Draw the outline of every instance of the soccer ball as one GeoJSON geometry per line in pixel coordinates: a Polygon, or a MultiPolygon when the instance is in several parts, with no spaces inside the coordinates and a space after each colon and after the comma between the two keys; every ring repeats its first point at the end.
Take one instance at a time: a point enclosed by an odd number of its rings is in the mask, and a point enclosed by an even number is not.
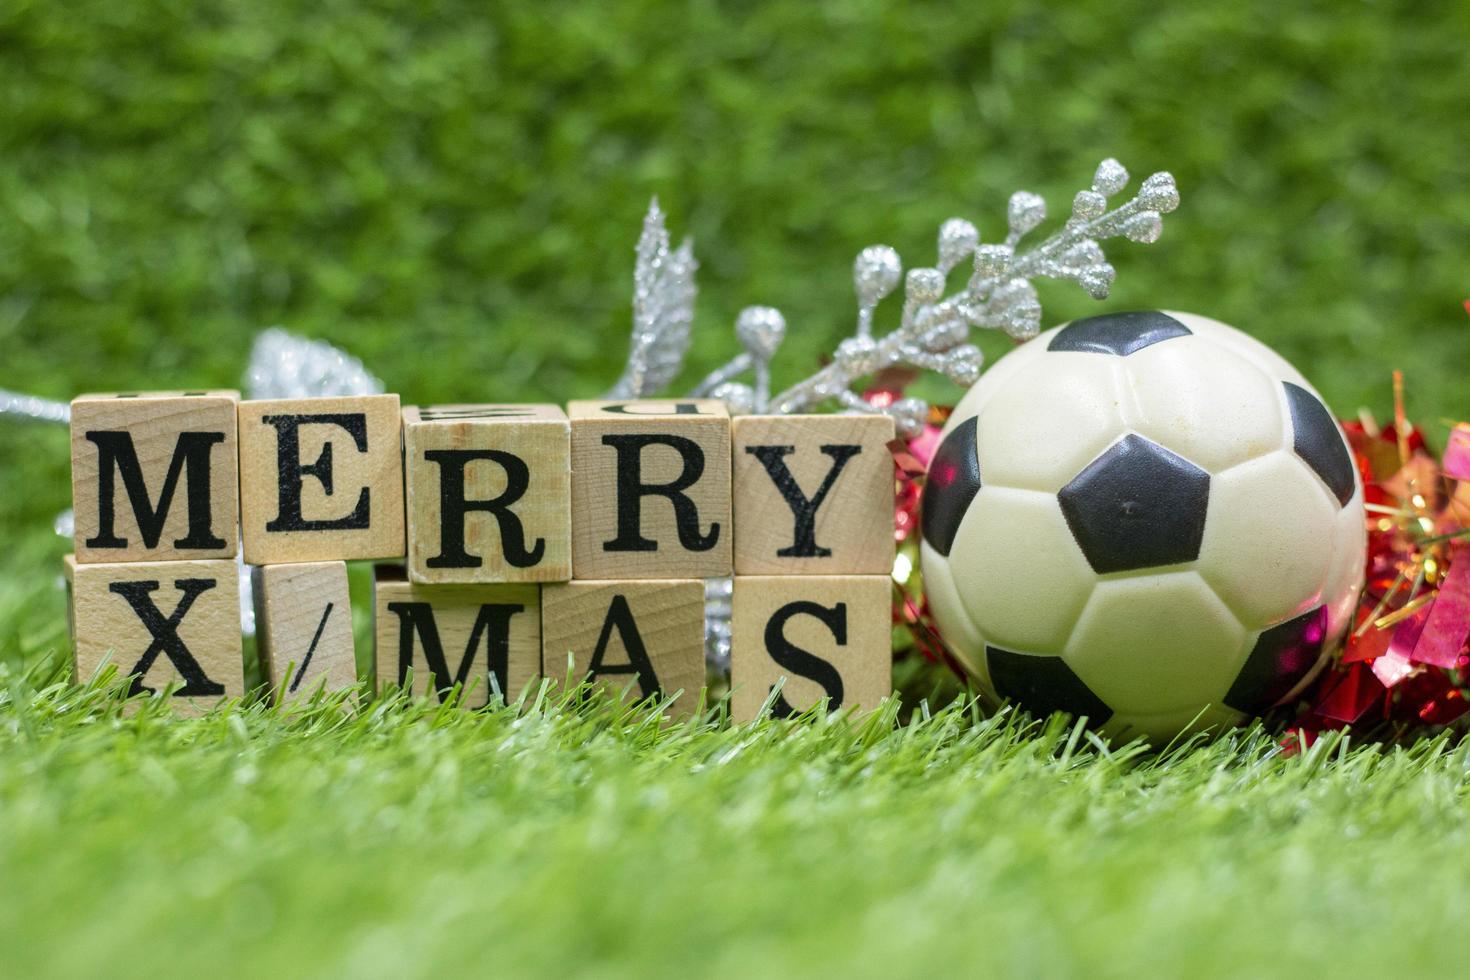
{"type": "Polygon", "coordinates": [[[1185,313],[1133,312],[1091,317],[1048,331],[999,360],[961,400],[944,430],[922,494],[921,557],[925,593],[945,641],[983,687],[1040,715],[1060,710],[1083,716],[1114,737],[1166,740],[1187,729],[1233,724],[1292,698],[1310,681],[1348,625],[1361,584],[1365,545],[1364,493],[1344,436],[1320,397],[1292,366],[1260,342],[1218,321],[1185,313]]]}

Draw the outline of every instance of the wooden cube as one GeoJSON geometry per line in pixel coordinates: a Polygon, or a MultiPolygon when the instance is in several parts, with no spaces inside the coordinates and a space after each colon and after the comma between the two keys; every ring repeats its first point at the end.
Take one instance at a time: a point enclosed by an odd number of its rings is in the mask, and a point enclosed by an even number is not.
{"type": "Polygon", "coordinates": [[[570,509],[570,426],[562,408],[552,405],[454,405],[403,409],[408,532],[408,575],[412,581],[425,584],[565,581],[571,578],[570,509]]]}
{"type": "Polygon", "coordinates": [[[236,406],[239,394],[231,391],[83,395],[72,402],[71,441],[76,560],[82,563],[234,558],[239,541],[236,406]]]}
{"type": "Polygon", "coordinates": [[[252,569],[253,600],[255,605],[257,646],[264,680],[279,703],[292,703],[307,700],[319,690],[334,691],[356,686],[357,674],[346,562],[327,562],[258,566],[252,569]]]}
{"type": "Polygon", "coordinates": [[[405,547],[400,404],[396,394],[370,396],[240,402],[239,407],[240,472],[244,556],[247,563],[258,565],[298,562],[402,557],[405,547]]]}
{"type": "Polygon", "coordinates": [[[891,578],[875,576],[736,576],[733,594],[731,663],[732,719],[745,722],[756,717],[779,680],[785,680],[771,711],[776,718],[804,711],[825,697],[829,710],[853,708],[863,711],[874,709],[891,691],[891,578]]]}
{"type": "Polygon", "coordinates": [[[424,586],[410,582],[401,566],[380,565],[375,571],[374,622],[377,685],[405,687],[412,670],[411,692],[418,697],[436,694],[443,701],[457,683],[464,693],[460,705],[466,708],[480,708],[500,696],[512,704],[540,678],[542,614],[539,585],[528,583],[424,586]]]}
{"type": "Polygon", "coordinates": [[[732,424],[733,515],[735,524],[734,563],[736,575],[843,574],[890,574],[895,552],[894,523],[895,466],[888,444],[895,438],[893,419],[884,415],[786,415],[737,417],[732,424]]]}
{"type": "Polygon", "coordinates": [[[133,693],[152,693],[177,683],[169,702],[184,714],[200,713],[226,697],[241,697],[244,692],[238,567],[234,560],[80,564],[68,555],[65,575],[70,586],[75,678],[85,682],[113,663],[133,693]]]}
{"type": "Polygon", "coordinates": [[[731,572],[730,420],[723,403],[711,400],[651,401],[573,401],[569,406],[572,434],[572,526],[574,578],[596,580],[695,578],[724,576],[731,572]]]}
{"type": "Polygon", "coordinates": [[[569,677],[571,684],[590,677],[602,688],[638,699],[679,694],[671,709],[674,716],[687,716],[697,708],[705,679],[704,648],[704,583],[694,580],[579,581],[545,586],[543,590],[543,664],[547,676],[559,682],[569,677]]]}

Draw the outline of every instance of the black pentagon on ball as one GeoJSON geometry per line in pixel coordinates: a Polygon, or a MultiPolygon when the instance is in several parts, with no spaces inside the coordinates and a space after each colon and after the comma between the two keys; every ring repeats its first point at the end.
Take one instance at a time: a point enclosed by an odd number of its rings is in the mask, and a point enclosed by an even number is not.
{"type": "Polygon", "coordinates": [[[986,658],[992,685],[1000,696],[1014,701],[1039,718],[1060,711],[1086,718],[1094,725],[1101,725],[1110,719],[1113,712],[1072,670],[1060,657],[1026,655],[987,645],[986,658]]]}
{"type": "Polygon", "coordinates": [[[944,438],[929,465],[921,502],[921,532],[925,541],[942,555],[948,556],[961,521],[981,484],[976,443],[977,419],[973,416],[962,422],[944,438]]]}
{"type": "Polygon", "coordinates": [[[1339,427],[1323,403],[1309,391],[1290,382],[1283,382],[1288,400],[1293,430],[1294,450],[1321,478],[1343,507],[1354,494],[1354,467],[1339,427]]]}
{"type": "Polygon", "coordinates": [[[1183,323],[1164,313],[1156,311],[1137,311],[1106,314],[1072,322],[1060,330],[1050,341],[1047,351],[1081,351],[1126,356],[1162,341],[1182,336],[1188,336],[1192,333],[1183,323]]]}
{"type": "Polygon", "coordinates": [[[1208,473],[1187,460],[1136,434],[1129,434],[1100,455],[1058,493],[1060,505],[1071,531],[1092,568],[1101,574],[1189,562],[1198,557],[1206,522],[1210,481],[1208,473]]]}
{"type": "Polygon", "coordinates": [[[1327,632],[1327,609],[1320,606],[1290,620],[1265,630],[1260,634],[1240,673],[1223,700],[1229,707],[1251,714],[1260,714],[1279,702],[1309,673],[1320,657],[1327,632]]]}

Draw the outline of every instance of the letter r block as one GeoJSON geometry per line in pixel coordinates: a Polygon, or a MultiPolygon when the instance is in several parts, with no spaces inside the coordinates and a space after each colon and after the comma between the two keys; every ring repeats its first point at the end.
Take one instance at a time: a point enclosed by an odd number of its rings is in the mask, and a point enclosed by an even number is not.
{"type": "Polygon", "coordinates": [[[895,551],[894,524],[895,465],[888,445],[895,437],[894,423],[885,415],[740,416],[732,422],[733,511],[735,524],[735,573],[739,575],[844,574],[889,574],[892,569],[895,551]]]}
{"type": "Polygon", "coordinates": [[[711,400],[648,400],[619,402],[575,401],[571,403],[573,578],[595,580],[702,578],[730,575],[732,549],[730,459],[730,418],[722,402],[711,400]]]}
{"type": "Polygon", "coordinates": [[[376,651],[376,679],[379,687],[405,687],[412,671],[411,693],[417,697],[447,698],[457,683],[463,692],[460,707],[481,708],[495,698],[497,689],[507,702],[514,703],[541,675],[541,615],[540,586],[530,583],[425,586],[410,582],[401,566],[380,564],[375,570],[374,597],[374,631],[376,651]]]}
{"type": "Polygon", "coordinates": [[[637,700],[653,696],[670,697],[682,691],[670,709],[674,716],[688,716],[697,708],[705,679],[704,644],[704,583],[699,580],[634,580],[630,581],[580,581],[546,586],[543,590],[543,663],[546,676],[558,681],[568,679],[574,684],[588,678],[605,690],[637,700]]]}
{"type": "Polygon", "coordinates": [[[863,576],[736,576],[732,601],[731,718],[740,723],[757,717],[779,680],[783,685],[770,710],[775,718],[805,711],[824,698],[830,711],[850,707],[862,711],[874,709],[891,691],[891,578],[886,575],[863,576]]]}
{"type": "Polygon", "coordinates": [[[566,581],[572,577],[570,427],[565,413],[556,405],[458,405],[403,409],[405,469],[408,519],[408,576],[420,584],[566,581]]]}
{"type": "Polygon", "coordinates": [[[84,395],[72,401],[71,440],[76,560],[82,563],[234,558],[239,541],[236,406],[239,394],[230,391],[84,395]]]}
{"type": "Polygon", "coordinates": [[[240,402],[239,407],[240,483],[244,560],[253,565],[302,562],[402,557],[405,546],[400,404],[397,394],[386,395],[240,402]]]}
{"type": "Polygon", "coordinates": [[[74,676],[79,683],[89,681],[110,663],[134,693],[160,692],[175,684],[169,703],[183,714],[200,714],[223,698],[243,696],[244,690],[238,569],[234,560],[79,564],[69,555],[64,566],[70,593],[69,616],[73,632],[74,676]]]}

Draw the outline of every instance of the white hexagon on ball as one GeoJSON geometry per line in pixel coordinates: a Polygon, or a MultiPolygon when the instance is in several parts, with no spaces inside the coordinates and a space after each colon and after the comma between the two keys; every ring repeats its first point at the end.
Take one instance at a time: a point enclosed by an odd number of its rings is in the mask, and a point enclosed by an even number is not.
{"type": "Polygon", "coordinates": [[[921,560],[935,620],[945,640],[984,688],[1038,714],[1058,709],[1087,716],[1107,733],[1165,739],[1191,723],[1222,724],[1263,710],[1298,693],[1340,639],[1359,590],[1365,541],[1361,485],[1342,433],[1320,397],[1291,365],[1259,342],[1217,321],[1189,314],[1145,311],[1092,317],[1051,330],[1003,357],[962,399],[945,429],[923,494],[921,560]]]}

